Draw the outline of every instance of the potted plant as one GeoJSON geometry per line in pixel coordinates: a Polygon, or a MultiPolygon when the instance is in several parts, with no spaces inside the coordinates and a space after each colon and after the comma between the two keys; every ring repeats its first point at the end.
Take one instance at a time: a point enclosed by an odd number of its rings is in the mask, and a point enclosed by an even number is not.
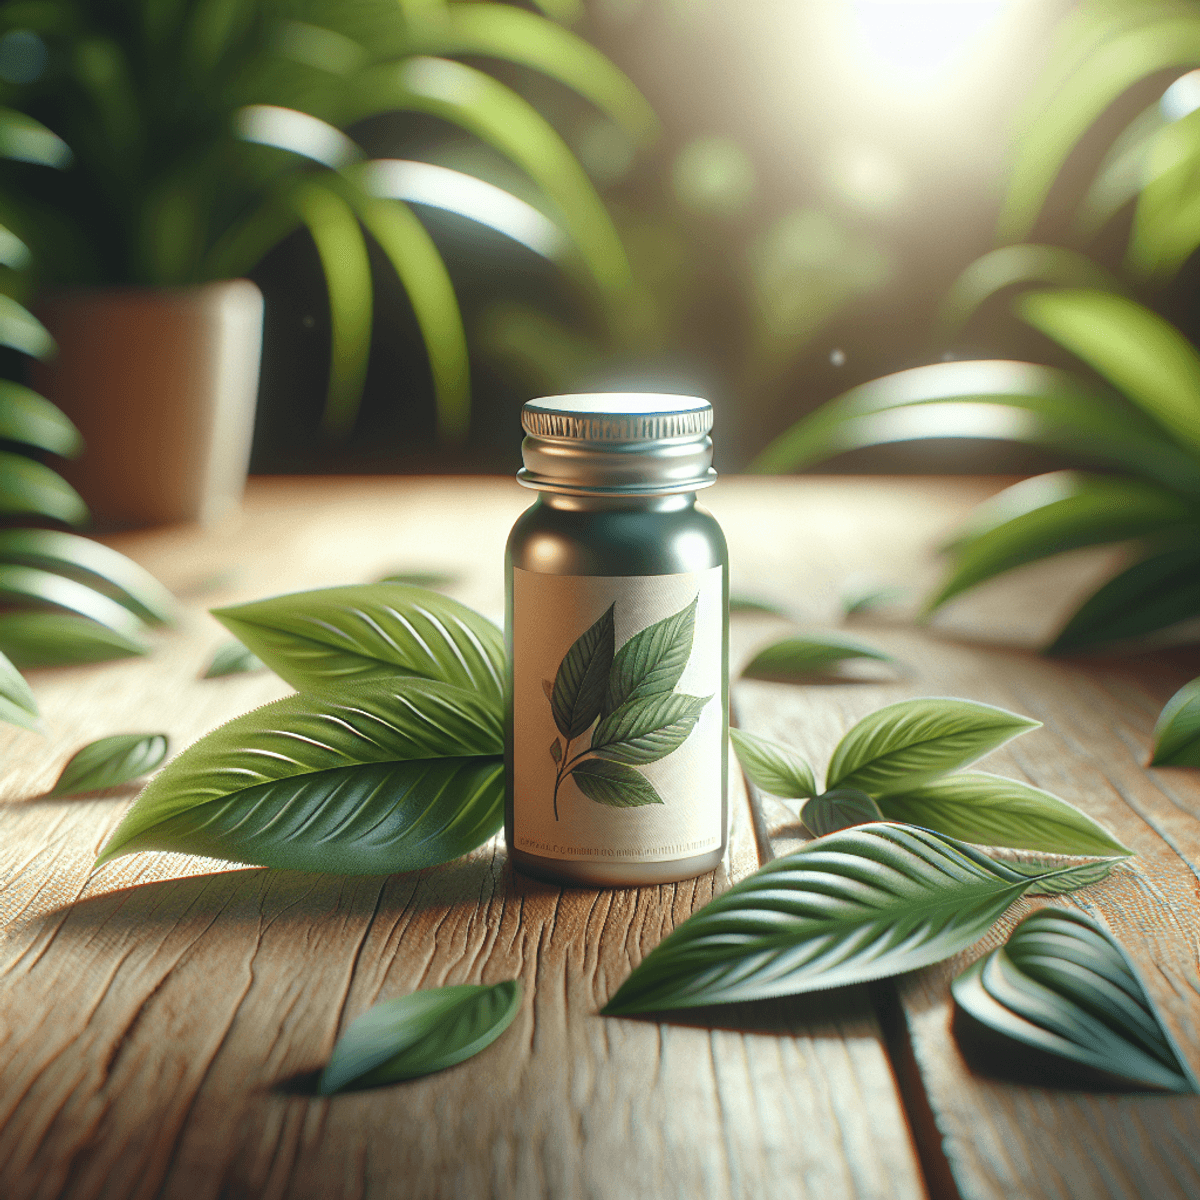
{"type": "Polygon", "coordinates": [[[405,200],[440,205],[486,221],[499,209],[479,201],[480,181],[432,164],[369,162],[344,130],[383,112],[422,112],[459,126],[510,158],[536,184],[541,211],[510,195],[504,199],[555,234],[541,249],[565,260],[611,310],[619,307],[630,275],[622,244],[586,175],[552,127],[516,92],[456,56],[486,56],[537,69],[584,95],[640,142],[653,135],[654,119],[631,83],[597,51],[551,20],[506,4],[340,0],[183,0],[169,6],[147,0],[7,0],[0,12],[0,139],[25,139],[26,151],[0,167],[0,221],[27,258],[9,281],[12,295],[29,302],[36,295],[60,353],[36,377],[81,427],[89,447],[78,481],[100,514],[127,523],[214,515],[236,495],[247,461],[261,309],[241,276],[293,229],[308,228],[324,268],[331,310],[332,360],[323,425],[335,437],[351,429],[366,368],[372,323],[368,236],[380,247],[408,291],[430,357],[442,438],[460,440],[469,420],[466,340],[454,293],[436,248],[405,200]],[[106,473],[141,492],[105,495],[97,479],[106,473]],[[148,383],[145,412],[134,406],[138,382],[148,383]],[[139,347],[151,356],[147,366],[131,356],[139,347]],[[206,493],[205,480],[223,488],[224,496],[206,493]],[[240,350],[217,332],[242,336],[240,350]],[[197,441],[171,446],[185,432],[197,441]]]}

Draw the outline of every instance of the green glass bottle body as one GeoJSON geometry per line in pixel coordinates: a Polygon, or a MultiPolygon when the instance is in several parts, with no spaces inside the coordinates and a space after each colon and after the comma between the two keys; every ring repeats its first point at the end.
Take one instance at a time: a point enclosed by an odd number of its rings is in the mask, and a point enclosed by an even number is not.
{"type": "MultiPolygon", "coordinates": [[[[520,871],[555,883],[585,886],[639,886],[685,879],[716,869],[726,850],[728,823],[728,551],[722,531],[713,516],[697,503],[695,491],[661,495],[576,495],[544,491],[515,524],[506,549],[506,624],[509,668],[506,740],[506,842],[510,859],[520,871]],[[539,613],[518,611],[522,605],[537,606],[555,585],[575,591],[590,584],[603,595],[626,596],[623,586],[676,588],[664,611],[678,609],[659,623],[687,616],[678,599],[686,600],[696,580],[708,615],[695,621],[695,646],[688,646],[694,660],[705,659],[712,665],[702,690],[711,686],[716,695],[677,698],[712,711],[689,735],[707,742],[702,792],[708,815],[675,827],[692,834],[655,847],[657,858],[638,861],[615,841],[612,846],[571,844],[569,858],[544,841],[545,853],[529,848],[537,840],[518,836],[518,807],[534,803],[521,771],[515,768],[513,673],[521,669],[523,649],[513,630],[543,628],[539,613]],[[688,848],[703,843],[698,853],[688,848]]],[[[623,813],[614,818],[602,803],[599,807],[575,789],[560,807],[557,788],[553,829],[568,827],[571,812],[619,821],[640,819],[623,813]]],[[[669,807],[700,803],[688,788],[659,786],[649,817],[661,821],[669,807]]],[[[632,779],[630,772],[651,772],[636,749],[615,767],[600,766],[632,779]]],[[[566,758],[555,757],[561,776],[574,744],[567,741],[566,758]]],[[[555,680],[547,678],[543,675],[547,703],[555,680]]],[[[568,736],[560,724],[556,747],[568,736]]],[[[546,797],[540,793],[536,802],[545,810],[546,797]]]]}

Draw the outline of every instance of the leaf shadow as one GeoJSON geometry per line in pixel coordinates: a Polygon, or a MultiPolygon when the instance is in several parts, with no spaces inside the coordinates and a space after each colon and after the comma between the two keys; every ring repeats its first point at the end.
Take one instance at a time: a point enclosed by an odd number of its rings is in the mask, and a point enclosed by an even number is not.
{"type": "Polygon", "coordinates": [[[0,806],[9,805],[16,807],[51,807],[61,805],[71,805],[79,802],[112,801],[127,800],[137,795],[144,786],[145,780],[137,780],[103,789],[69,794],[55,794],[49,791],[26,797],[15,797],[0,802],[0,806]]]}
{"type": "Polygon", "coordinates": [[[1166,1096],[1170,1093],[1138,1085],[1121,1078],[1019,1042],[992,1029],[955,1004],[951,1031],[970,1073],[999,1082],[1028,1087],[1102,1093],[1159,1095],[1166,1096]]]}

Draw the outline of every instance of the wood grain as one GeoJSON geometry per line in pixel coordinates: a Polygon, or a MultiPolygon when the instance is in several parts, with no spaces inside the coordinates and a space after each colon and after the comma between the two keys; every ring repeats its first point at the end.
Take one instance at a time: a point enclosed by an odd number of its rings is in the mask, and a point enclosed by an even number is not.
{"type": "MultiPolygon", "coordinates": [[[[106,733],[164,729],[177,750],[228,718],[288,691],[273,675],[197,678],[224,635],[204,608],[294,589],[366,580],[394,570],[446,570],[456,575],[455,596],[496,617],[502,609],[501,551],[508,526],[529,497],[508,481],[420,480],[256,481],[241,519],[208,534],[181,528],[115,540],[186,598],[178,628],[158,635],[152,658],[31,675],[48,735],[0,729],[8,769],[0,789],[0,1193],[9,1200],[118,1197],[752,1197],[921,1197],[925,1190],[873,1007],[863,989],[657,1021],[603,1019],[596,1011],[644,954],[713,893],[757,864],[741,792],[726,869],[692,882],[637,890],[560,890],[512,875],[496,842],[442,869],[376,880],[249,870],[174,855],[142,854],[119,860],[89,880],[90,863],[135,790],[64,801],[43,796],[68,756],[84,742],[106,733]],[[522,979],[526,1000],[512,1028],[482,1056],[431,1078],[326,1100],[311,1093],[338,1033],[370,1004],[423,986],[522,979]]],[[[842,577],[862,563],[836,551],[830,530],[872,529],[864,548],[930,537],[989,485],[803,481],[726,485],[713,501],[735,544],[735,573],[804,596],[813,620],[831,619],[842,577]],[[862,518],[885,502],[894,507],[891,535],[862,518]],[[763,525],[771,512],[787,512],[789,524],[763,525]]],[[[795,688],[759,717],[764,732],[791,727],[807,710],[795,688]]],[[[738,653],[745,653],[762,626],[738,624],[738,653]]]]}

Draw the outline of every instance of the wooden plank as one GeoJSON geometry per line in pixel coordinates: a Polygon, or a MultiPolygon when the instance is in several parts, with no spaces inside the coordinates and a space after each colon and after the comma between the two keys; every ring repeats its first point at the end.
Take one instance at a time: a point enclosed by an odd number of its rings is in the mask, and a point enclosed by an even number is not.
{"type": "MultiPolygon", "coordinates": [[[[853,722],[882,705],[916,695],[947,694],[996,704],[1037,718],[1045,725],[989,757],[982,766],[1053,791],[1103,821],[1138,856],[1110,880],[1055,902],[1077,906],[1105,924],[1134,958],[1152,995],[1194,1069],[1200,1070],[1200,908],[1200,776],[1196,771],[1147,769],[1153,719],[1174,690],[1200,673],[1200,653],[1179,649],[1133,656],[1051,661],[1024,650],[1050,633],[1111,559],[1106,555],[1074,555],[1066,562],[1020,573],[963,601],[931,632],[903,623],[855,622],[856,632],[897,656],[904,672],[865,668],[860,680],[805,687],[743,681],[735,691],[747,727],[802,748],[819,770],[853,722]]],[[[927,1171],[934,1197],[995,1198],[1200,1197],[1200,1105],[1194,1097],[1098,1093],[1056,1086],[1053,1078],[1005,1079],[999,1063],[956,1039],[949,982],[971,960],[1001,942],[1019,918],[1046,899],[1022,900],[987,939],[955,960],[906,976],[898,984],[894,1056],[912,1055],[910,1113],[928,1158],[927,1171]]],[[[827,580],[869,571],[885,579],[932,579],[932,560],[885,515],[868,518],[855,506],[865,525],[878,525],[887,536],[820,538],[827,580]]],[[[790,570],[782,559],[770,577],[772,597],[789,601],[803,591],[808,564],[790,570]]],[[[777,849],[788,849],[803,836],[787,806],[768,803],[777,849]]],[[[821,515],[794,493],[787,508],[785,534],[821,523],[821,515]]],[[[919,520],[918,536],[931,546],[932,525],[919,520]]],[[[764,634],[782,630],[763,621],[764,634]]]]}
{"type": "MultiPolygon", "coordinates": [[[[0,1191],[7,1199],[112,1197],[671,1196],[919,1197],[925,1192],[875,1015],[864,992],[760,1005],[673,1022],[602,1019],[595,1013],[636,962],[680,920],[756,862],[740,793],[728,867],[714,876],[667,887],[602,892],[557,889],[512,875],[496,842],[445,868],[382,880],[247,870],[168,854],[122,858],[89,881],[89,864],[135,790],[73,801],[43,797],[68,754],[92,737],[123,730],[166,729],[178,749],[225,719],[287,691],[272,675],[196,678],[224,636],[203,608],[293,589],[370,579],[390,570],[449,570],[460,576],[453,593],[495,617],[502,611],[501,550],[508,526],[529,497],[507,481],[431,480],[256,481],[241,520],[204,536],[183,528],[115,540],[189,598],[178,630],[158,635],[151,659],[32,675],[49,735],[0,729],[8,770],[0,786],[0,1152],[0,1191]],[[313,1080],[341,1029],[372,1003],[419,987],[514,978],[523,979],[526,1000],[512,1029],[481,1057],[432,1078],[325,1101],[312,1096],[313,1080]]],[[[762,491],[754,484],[725,489],[728,520],[751,529],[762,491]]],[[[867,488],[877,503],[887,484],[867,488]]]]}

